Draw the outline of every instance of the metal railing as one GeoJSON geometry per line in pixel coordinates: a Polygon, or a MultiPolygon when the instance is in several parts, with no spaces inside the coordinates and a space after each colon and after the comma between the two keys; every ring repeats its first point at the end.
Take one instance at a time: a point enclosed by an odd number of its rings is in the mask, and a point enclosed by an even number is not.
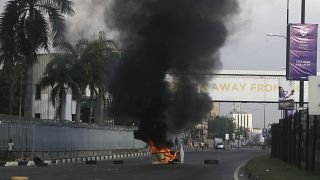
{"type": "Polygon", "coordinates": [[[134,139],[133,132],[136,128],[128,127],[113,127],[101,126],[83,123],[76,123],[68,121],[39,120],[27,121],[20,121],[4,116],[0,116],[0,152],[7,151],[7,145],[10,139],[12,139],[15,145],[15,151],[24,152],[30,152],[45,151],[49,152],[56,151],[78,151],[103,150],[126,149],[144,148],[145,144],[144,142],[134,139]]]}
{"type": "Polygon", "coordinates": [[[320,121],[320,116],[314,116],[308,115],[308,110],[301,110],[292,116],[290,116],[284,119],[280,119],[278,123],[272,125],[271,133],[272,139],[271,158],[278,158],[288,163],[293,164],[300,168],[304,168],[307,170],[313,170],[320,169],[320,121]]]}

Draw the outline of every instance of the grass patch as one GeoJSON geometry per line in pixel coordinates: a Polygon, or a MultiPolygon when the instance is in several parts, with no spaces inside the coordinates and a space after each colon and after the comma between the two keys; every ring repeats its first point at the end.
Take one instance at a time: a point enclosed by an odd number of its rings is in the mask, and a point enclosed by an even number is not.
{"type": "Polygon", "coordinates": [[[260,156],[248,162],[247,167],[246,167],[249,173],[250,172],[254,175],[258,175],[260,179],[267,180],[320,180],[320,174],[318,173],[313,172],[309,172],[302,170],[300,170],[296,167],[292,165],[284,163],[285,162],[276,159],[272,159],[268,156],[260,156]]]}

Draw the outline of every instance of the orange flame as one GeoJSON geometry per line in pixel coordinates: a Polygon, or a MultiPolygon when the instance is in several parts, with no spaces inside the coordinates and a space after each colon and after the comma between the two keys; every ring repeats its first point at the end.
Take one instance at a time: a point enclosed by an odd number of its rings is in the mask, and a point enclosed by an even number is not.
{"type": "Polygon", "coordinates": [[[172,151],[167,147],[158,147],[154,144],[152,140],[149,140],[148,142],[150,151],[153,155],[154,159],[154,161],[158,161],[163,164],[168,164],[173,162],[177,157],[177,153],[173,151],[172,151]]]}

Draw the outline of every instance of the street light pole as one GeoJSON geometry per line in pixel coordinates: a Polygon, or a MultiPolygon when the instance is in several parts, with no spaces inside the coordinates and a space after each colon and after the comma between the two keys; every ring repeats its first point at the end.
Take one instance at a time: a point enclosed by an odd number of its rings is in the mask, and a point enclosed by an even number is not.
{"type": "MultiPolygon", "coordinates": [[[[289,32],[290,34],[289,27],[289,14],[290,4],[289,0],[287,0],[287,18],[286,27],[287,33],[286,38],[287,36],[286,43],[286,61],[287,65],[286,74],[288,74],[289,61],[290,51],[289,53],[290,40],[290,36],[289,32]]],[[[285,117],[286,119],[287,115],[287,110],[282,110],[283,114],[284,115],[280,118],[285,117]]]]}
{"type": "Polygon", "coordinates": [[[265,128],[265,117],[266,119],[265,110],[266,104],[263,104],[264,108],[264,130],[265,128]]]}
{"type": "Polygon", "coordinates": [[[264,149],[266,145],[266,138],[265,134],[266,124],[266,116],[265,109],[267,104],[265,103],[261,103],[259,104],[263,105],[263,127],[262,134],[264,142],[263,143],[263,147],[262,148],[264,149]]]}
{"type": "Polygon", "coordinates": [[[290,2],[291,1],[287,0],[287,26],[289,23],[289,8],[290,2]]]}
{"type": "MultiPolygon", "coordinates": [[[[303,107],[304,105],[304,81],[302,80],[301,79],[300,84],[299,100],[299,107],[303,107]]],[[[301,9],[301,24],[305,24],[305,0],[302,0],[301,9]]]]}

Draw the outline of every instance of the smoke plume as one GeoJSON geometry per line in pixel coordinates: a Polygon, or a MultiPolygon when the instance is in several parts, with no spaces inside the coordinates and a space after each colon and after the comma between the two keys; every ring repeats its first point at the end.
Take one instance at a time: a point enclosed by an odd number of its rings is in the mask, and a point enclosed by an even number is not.
{"type": "Polygon", "coordinates": [[[108,31],[105,22],[105,13],[107,10],[107,8],[112,0],[74,0],[75,5],[74,8],[75,12],[76,12],[74,16],[70,16],[66,17],[67,24],[68,28],[68,31],[66,35],[68,41],[73,43],[78,41],[81,39],[98,39],[99,35],[98,36],[99,31],[104,31],[108,32],[107,36],[112,36],[112,32],[108,31]]]}
{"type": "Polygon", "coordinates": [[[107,26],[113,30],[118,31],[122,50],[122,57],[113,75],[109,90],[113,96],[113,112],[117,115],[133,117],[140,119],[139,130],[135,132],[135,137],[146,142],[150,139],[160,146],[170,144],[170,134],[178,133],[181,129],[190,127],[204,118],[212,107],[211,99],[206,92],[200,92],[198,87],[206,85],[209,79],[204,76],[195,76],[194,73],[206,73],[220,65],[219,50],[223,45],[228,34],[226,24],[238,10],[237,0],[114,0],[107,14],[107,26]],[[172,73],[172,82],[166,81],[168,72],[172,73]]]}

